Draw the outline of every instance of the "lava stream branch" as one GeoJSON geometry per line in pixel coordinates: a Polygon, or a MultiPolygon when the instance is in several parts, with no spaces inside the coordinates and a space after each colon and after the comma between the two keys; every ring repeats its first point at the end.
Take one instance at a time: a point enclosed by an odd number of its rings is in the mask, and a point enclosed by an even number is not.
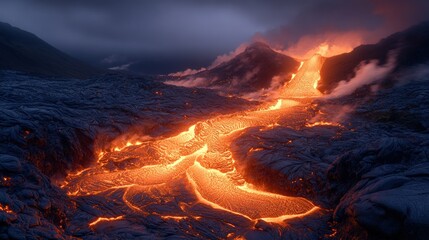
{"type": "MultiPolygon", "coordinates": [[[[319,56],[315,56],[309,60],[301,64],[300,70],[289,83],[289,88],[286,92],[293,93],[293,97],[302,91],[307,91],[303,98],[287,99],[280,99],[273,104],[257,110],[220,116],[196,123],[187,130],[172,137],[157,139],[133,143],[127,142],[110,153],[101,153],[96,166],[77,174],[69,175],[65,187],[71,195],[80,196],[100,194],[105,191],[113,189],[126,188],[125,194],[133,187],[133,191],[145,191],[146,187],[155,188],[161,184],[171,183],[175,179],[187,179],[183,182],[190,184],[198,200],[214,208],[237,214],[252,220],[261,219],[273,222],[280,222],[286,219],[310,214],[318,208],[308,200],[298,197],[290,197],[254,189],[250,186],[236,169],[230,148],[232,141],[244,130],[251,127],[269,128],[281,124],[293,125],[299,122],[305,125],[305,119],[303,113],[310,94],[314,98],[322,94],[316,89],[317,82],[320,77],[319,70],[323,59],[319,56]],[[109,166],[121,164],[129,167],[118,169],[109,170],[109,166]]],[[[131,209],[143,209],[132,203],[124,194],[123,199],[131,209]]]]}
{"type": "Polygon", "coordinates": [[[302,214],[304,214],[316,208],[311,202],[303,198],[285,196],[252,189],[247,184],[240,186],[235,184],[229,180],[227,175],[215,169],[206,169],[197,162],[187,170],[187,175],[200,201],[215,208],[232,212],[246,217],[250,219],[285,219],[302,214]]]}

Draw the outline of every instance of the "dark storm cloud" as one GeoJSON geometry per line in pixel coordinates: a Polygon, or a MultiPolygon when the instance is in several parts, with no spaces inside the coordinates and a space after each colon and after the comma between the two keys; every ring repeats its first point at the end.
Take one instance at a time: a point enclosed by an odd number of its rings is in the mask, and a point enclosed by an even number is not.
{"type": "Polygon", "coordinates": [[[346,1],[338,0],[327,0],[325,1],[314,1],[313,4],[303,7],[297,15],[280,27],[261,33],[255,39],[261,38],[273,44],[286,48],[297,43],[302,37],[313,37],[314,42],[318,40],[317,37],[325,38],[331,33],[338,35],[355,32],[353,36],[362,38],[362,43],[368,43],[375,42],[391,33],[398,31],[417,23],[429,19],[429,1],[425,0],[350,0],[346,1]]]}
{"type": "MultiPolygon", "coordinates": [[[[162,65],[163,60],[171,67],[175,61],[179,62],[176,67],[190,64],[192,68],[199,64],[206,65],[218,55],[232,50],[243,42],[249,41],[256,32],[269,41],[284,46],[297,41],[303,36],[322,32],[327,30],[344,31],[358,29],[375,30],[384,24],[386,20],[395,21],[394,17],[400,15],[408,25],[427,15],[404,14],[400,11],[408,12],[417,11],[415,5],[427,5],[425,1],[375,0],[350,1],[334,0],[267,1],[245,0],[227,1],[203,0],[164,0],[160,1],[122,0],[77,0],[73,1],[57,0],[15,0],[13,1],[0,1],[0,20],[34,33],[55,46],[73,55],[100,60],[104,58],[115,56],[119,59],[145,58],[144,61],[162,65]],[[384,6],[392,2],[397,4],[389,9],[384,6]],[[412,7],[403,7],[408,4],[412,7]]],[[[159,71],[171,71],[180,69],[161,67],[159,71]]],[[[404,23],[398,20],[396,25],[404,23]]]]}
{"type": "Polygon", "coordinates": [[[292,10],[286,11],[278,9],[270,12],[270,4],[259,4],[249,1],[241,1],[220,3],[216,1],[195,1],[191,0],[183,1],[103,1],[99,0],[91,1],[21,1],[0,2],[0,12],[3,19],[17,26],[34,32],[57,46],[68,49],[109,50],[121,52],[151,53],[164,54],[205,51],[211,54],[229,50],[250,37],[257,31],[263,31],[274,24],[280,24],[292,10]]]}

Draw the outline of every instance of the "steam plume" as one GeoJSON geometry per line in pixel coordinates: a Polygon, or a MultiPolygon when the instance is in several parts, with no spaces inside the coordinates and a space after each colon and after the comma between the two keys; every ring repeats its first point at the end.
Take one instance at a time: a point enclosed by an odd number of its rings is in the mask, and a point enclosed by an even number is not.
{"type": "Polygon", "coordinates": [[[363,86],[375,83],[383,79],[392,71],[395,66],[395,58],[392,54],[387,62],[384,66],[379,66],[377,60],[373,60],[367,63],[361,63],[359,67],[356,69],[355,73],[356,73],[354,77],[348,81],[342,80],[338,85],[326,98],[337,98],[345,96],[353,93],[357,89],[363,86]]]}

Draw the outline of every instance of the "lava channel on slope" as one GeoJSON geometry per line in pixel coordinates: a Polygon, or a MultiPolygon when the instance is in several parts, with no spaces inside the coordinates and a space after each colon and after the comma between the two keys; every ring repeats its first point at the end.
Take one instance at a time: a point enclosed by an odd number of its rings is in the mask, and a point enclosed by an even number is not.
{"type": "MultiPolygon", "coordinates": [[[[323,61],[322,57],[317,55],[302,64],[296,75],[290,81],[282,96],[290,95],[290,97],[281,99],[254,110],[219,116],[195,123],[187,130],[173,137],[149,139],[145,141],[127,142],[120,146],[115,147],[109,152],[100,152],[98,161],[94,166],[74,174],[70,174],[62,187],[67,190],[69,195],[82,197],[94,195],[117,189],[124,189],[123,200],[133,210],[145,212],[145,207],[134,203],[135,194],[128,193],[138,191],[142,192],[168,188],[173,181],[185,182],[198,201],[215,209],[244,217],[252,221],[261,219],[267,222],[274,222],[281,223],[286,219],[305,216],[317,211],[318,207],[305,198],[286,196],[261,190],[247,182],[237,170],[235,166],[235,161],[229,148],[232,141],[244,130],[251,127],[261,127],[270,128],[277,125],[292,126],[305,125],[305,108],[313,97],[322,95],[317,89],[317,82],[320,78],[319,70],[323,61]],[[111,164],[121,163],[124,167],[112,169],[111,164]],[[306,93],[301,96],[302,90],[306,93]]],[[[122,217],[107,218],[103,217],[90,223],[94,225],[102,221],[111,221],[122,217]]],[[[179,216],[169,216],[173,219],[183,219],[179,216]]]]}

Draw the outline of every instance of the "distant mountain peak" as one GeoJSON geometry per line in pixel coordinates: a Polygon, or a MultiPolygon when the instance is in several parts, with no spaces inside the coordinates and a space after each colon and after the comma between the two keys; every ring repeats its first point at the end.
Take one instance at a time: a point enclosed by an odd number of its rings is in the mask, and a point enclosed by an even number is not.
{"type": "Polygon", "coordinates": [[[273,51],[269,45],[263,42],[255,42],[251,44],[245,49],[245,53],[246,51],[263,50],[269,50],[273,51]]]}
{"type": "Polygon", "coordinates": [[[170,80],[168,84],[191,87],[205,87],[217,89],[225,93],[239,94],[258,91],[264,89],[268,89],[274,85],[282,84],[290,79],[290,76],[298,69],[299,62],[288,56],[276,52],[270,48],[267,44],[260,42],[255,42],[248,46],[244,51],[233,58],[213,68],[190,75],[176,82],[170,80]]]}

